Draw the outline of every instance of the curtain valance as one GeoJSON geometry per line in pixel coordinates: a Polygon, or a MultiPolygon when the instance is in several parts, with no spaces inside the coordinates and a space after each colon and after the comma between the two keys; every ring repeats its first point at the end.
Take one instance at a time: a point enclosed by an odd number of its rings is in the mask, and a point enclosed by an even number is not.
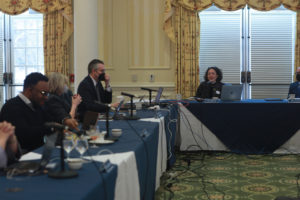
{"type": "Polygon", "coordinates": [[[44,13],[49,13],[55,11],[62,10],[66,8],[68,9],[72,6],[71,1],[72,0],[0,0],[1,4],[0,5],[0,11],[7,14],[11,15],[15,15],[20,14],[24,12],[30,8],[34,10],[46,14],[44,13]]]}
{"type": "Polygon", "coordinates": [[[269,11],[278,7],[282,5],[286,8],[293,11],[300,11],[300,1],[292,0],[165,0],[164,24],[164,30],[168,36],[171,40],[171,41],[175,42],[174,29],[172,25],[172,17],[175,12],[174,8],[181,7],[192,12],[194,11],[195,13],[205,9],[213,5],[213,4],[223,10],[230,11],[234,11],[242,8],[247,5],[252,8],[257,10],[264,11],[269,11]]]}

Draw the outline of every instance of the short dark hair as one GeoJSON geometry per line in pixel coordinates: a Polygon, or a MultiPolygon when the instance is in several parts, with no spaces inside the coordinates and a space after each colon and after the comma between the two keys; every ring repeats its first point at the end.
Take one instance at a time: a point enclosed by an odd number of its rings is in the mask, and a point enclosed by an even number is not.
{"type": "Polygon", "coordinates": [[[48,82],[48,78],[44,75],[38,72],[33,72],[26,76],[25,80],[24,81],[24,90],[28,88],[36,85],[39,81],[43,81],[48,82]]]}
{"type": "Polygon", "coordinates": [[[212,66],[214,67],[209,67],[206,71],[205,75],[204,76],[205,81],[207,82],[208,80],[208,71],[211,69],[215,70],[215,71],[218,76],[216,80],[216,82],[221,82],[221,81],[223,77],[222,72],[218,67],[212,66]]]}
{"type": "Polygon", "coordinates": [[[91,73],[93,69],[97,69],[98,66],[96,65],[100,64],[104,64],[105,63],[101,60],[97,59],[93,59],[88,65],[88,73],[90,74],[91,73]]]}

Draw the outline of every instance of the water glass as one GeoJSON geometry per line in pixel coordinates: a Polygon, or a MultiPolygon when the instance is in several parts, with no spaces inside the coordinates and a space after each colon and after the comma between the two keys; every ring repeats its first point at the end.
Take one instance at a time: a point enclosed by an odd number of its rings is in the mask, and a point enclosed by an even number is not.
{"type": "Polygon", "coordinates": [[[76,150],[79,152],[81,159],[84,153],[85,153],[88,148],[88,143],[86,139],[80,138],[82,139],[78,139],[77,142],[75,149],[76,147],[76,150]]]}
{"type": "Polygon", "coordinates": [[[65,139],[63,140],[63,144],[64,150],[65,150],[67,154],[67,158],[69,158],[69,155],[72,150],[73,150],[74,146],[74,141],[71,139],[65,139]]]}

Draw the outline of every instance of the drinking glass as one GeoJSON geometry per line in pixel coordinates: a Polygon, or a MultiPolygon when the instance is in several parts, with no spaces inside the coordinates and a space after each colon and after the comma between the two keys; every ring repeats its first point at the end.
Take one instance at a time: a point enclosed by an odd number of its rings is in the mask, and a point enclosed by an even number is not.
{"type": "Polygon", "coordinates": [[[83,154],[85,153],[88,148],[88,143],[86,139],[82,138],[81,138],[77,140],[76,149],[80,154],[80,158],[82,158],[83,154]]]}
{"type": "Polygon", "coordinates": [[[72,151],[74,147],[74,143],[73,139],[64,139],[63,141],[63,145],[65,152],[66,150],[67,155],[67,159],[69,159],[69,155],[71,151],[72,151]]]}

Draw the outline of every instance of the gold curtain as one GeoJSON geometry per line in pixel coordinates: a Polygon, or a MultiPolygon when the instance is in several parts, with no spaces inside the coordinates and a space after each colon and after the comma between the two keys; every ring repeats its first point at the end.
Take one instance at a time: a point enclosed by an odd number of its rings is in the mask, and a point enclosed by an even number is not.
{"type": "Polygon", "coordinates": [[[199,43],[199,31],[200,21],[198,15],[198,13],[192,10],[188,10],[181,7],[177,7],[175,16],[176,26],[174,27],[175,31],[176,48],[175,52],[176,66],[176,92],[180,94],[185,98],[187,97],[194,96],[197,88],[199,84],[199,43]]]}
{"type": "Polygon", "coordinates": [[[196,20],[192,20],[187,14],[182,14],[187,12],[191,13],[189,16],[193,13],[194,17],[198,17],[196,13],[207,8],[214,4],[221,9],[228,11],[234,11],[243,8],[247,3],[250,8],[262,11],[268,11],[276,8],[282,5],[286,8],[297,12],[297,30],[295,54],[295,68],[300,65],[300,50],[299,46],[300,38],[300,19],[299,15],[300,7],[300,1],[290,0],[263,0],[259,1],[255,0],[165,0],[164,25],[164,30],[171,41],[175,43],[176,49],[176,89],[177,93],[181,93],[184,97],[192,96],[192,91],[196,92],[196,86],[194,89],[195,78],[199,83],[199,62],[193,62],[194,66],[190,65],[185,65],[187,60],[190,58],[198,59],[199,55],[198,52],[199,48],[200,26],[200,22],[196,20]],[[193,24],[186,25],[189,23],[194,23],[194,25],[197,29],[194,35],[185,34],[191,30],[188,28],[193,27],[193,24]],[[184,48],[189,50],[192,55],[188,55],[188,51],[186,51],[183,55],[181,49],[184,48]],[[178,74],[185,70],[185,75],[178,74]],[[197,48],[197,50],[191,50],[190,47],[197,48]],[[189,35],[190,39],[186,36],[189,35]],[[183,34],[186,37],[182,37],[183,34]]]}
{"type": "MultiPolygon", "coordinates": [[[[295,49],[295,71],[296,73],[296,68],[299,67],[300,67],[300,55],[299,57],[300,53],[300,11],[297,11],[297,17],[296,21],[297,27],[296,41],[295,44],[296,42],[295,49]]],[[[296,75],[294,75],[294,79],[296,82],[296,75]]]]}
{"type": "Polygon", "coordinates": [[[73,31],[73,27],[72,0],[0,0],[0,10],[6,14],[15,15],[19,14],[26,11],[30,8],[36,11],[44,14],[44,66],[46,74],[53,71],[60,72],[68,76],[69,72],[70,62],[70,57],[69,52],[70,44],[69,39],[73,31]]]}
{"type": "Polygon", "coordinates": [[[173,8],[170,1],[166,1],[165,4],[166,9],[165,12],[165,19],[174,19],[175,23],[173,25],[170,20],[166,20],[166,23],[164,27],[165,32],[167,33],[169,37],[175,44],[176,73],[175,76],[176,93],[181,94],[183,98],[194,96],[199,83],[199,42],[200,24],[200,20],[198,16],[198,12],[192,8],[183,5],[177,4],[173,8]]]}

